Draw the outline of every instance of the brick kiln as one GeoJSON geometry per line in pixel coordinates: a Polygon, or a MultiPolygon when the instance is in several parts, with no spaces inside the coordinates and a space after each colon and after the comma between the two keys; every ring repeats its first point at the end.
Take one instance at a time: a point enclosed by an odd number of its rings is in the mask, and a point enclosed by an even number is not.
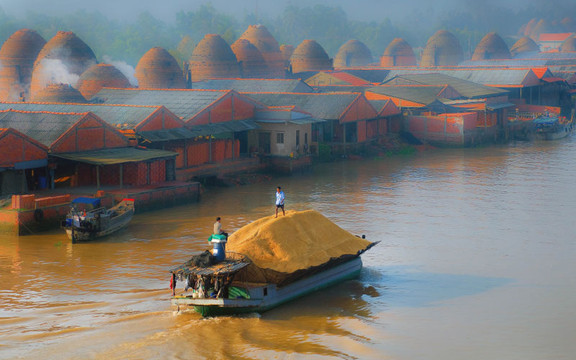
{"type": "Polygon", "coordinates": [[[292,72],[295,73],[310,71],[332,70],[332,61],[328,56],[323,47],[314,40],[304,40],[294,51],[291,57],[292,72]]]}
{"type": "Polygon", "coordinates": [[[239,38],[249,40],[262,54],[270,70],[270,77],[275,78],[285,78],[285,72],[284,59],[278,43],[276,40],[264,25],[250,25],[246,31],[239,38]]]}
{"type": "Polygon", "coordinates": [[[135,76],[138,81],[138,87],[142,89],[181,89],[186,88],[185,78],[183,73],[175,58],[166,50],[160,47],[154,47],[144,54],[138,63],[135,70],[135,76]]]}
{"type": "Polygon", "coordinates": [[[417,66],[417,61],[413,49],[404,39],[400,38],[395,38],[387,47],[384,52],[381,58],[380,65],[384,67],[399,66],[417,66]]]}
{"type": "Polygon", "coordinates": [[[365,66],[371,63],[373,59],[372,54],[370,50],[365,44],[360,41],[355,39],[351,39],[341,46],[338,51],[334,58],[334,67],[337,68],[358,67],[365,66]]]}
{"type": "Polygon", "coordinates": [[[440,30],[431,37],[429,39],[424,50],[423,51],[420,66],[423,67],[446,66],[454,66],[459,64],[463,59],[463,51],[457,38],[451,33],[445,30],[440,30]]]}
{"type": "Polygon", "coordinates": [[[18,101],[27,100],[32,74],[34,63],[40,51],[47,42],[36,31],[28,29],[21,29],[12,34],[4,43],[0,49],[0,101],[18,101]]]}
{"type": "Polygon", "coordinates": [[[89,46],[72,32],[59,31],[54,37],[47,42],[39,53],[34,65],[31,82],[30,93],[33,98],[38,91],[50,84],[55,84],[64,83],[74,85],[82,73],[97,62],[95,54],[89,46]]]}
{"type": "Polygon", "coordinates": [[[246,78],[266,78],[271,75],[270,71],[264,58],[260,51],[248,40],[240,38],[230,46],[235,55],[240,65],[241,77],[246,78]]]}
{"type": "Polygon", "coordinates": [[[76,87],[85,98],[89,100],[104,87],[123,88],[130,88],[131,85],[127,77],[115,67],[109,64],[95,64],[82,74],[79,79],[76,87]]]}
{"type": "Polygon", "coordinates": [[[492,32],[483,37],[483,38],[477,46],[472,57],[472,60],[480,60],[503,59],[510,59],[511,57],[510,51],[508,47],[502,38],[495,32],[492,32]]]}
{"type": "Polygon", "coordinates": [[[198,44],[194,50],[189,61],[189,67],[192,81],[199,81],[211,78],[236,78],[240,76],[240,68],[236,56],[229,45],[220,35],[214,34],[207,34],[198,44]]]}

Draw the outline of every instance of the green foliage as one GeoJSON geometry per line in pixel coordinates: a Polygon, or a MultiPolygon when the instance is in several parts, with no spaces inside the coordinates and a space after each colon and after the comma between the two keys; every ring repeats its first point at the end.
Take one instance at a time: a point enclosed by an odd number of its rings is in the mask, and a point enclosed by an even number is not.
{"type": "Polygon", "coordinates": [[[331,147],[327,144],[323,143],[319,143],[318,146],[318,156],[321,161],[327,161],[332,159],[331,147]]]}
{"type": "Polygon", "coordinates": [[[238,21],[234,18],[219,12],[210,4],[199,6],[199,10],[186,12],[181,11],[176,14],[176,22],[175,26],[178,33],[182,36],[188,35],[196,44],[207,34],[219,34],[231,45],[236,39],[236,32],[239,26],[238,21]]]}
{"type": "MultiPolygon", "coordinates": [[[[134,22],[125,24],[109,19],[99,12],[88,12],[80,10],[71,14],[60,16],[49,16],[29,11],[24,19],[18,20],[14,19],[13,22],[17,24],[13,32],[21,28],[27,28],[34,29],[48,41],[59,31],[72,31],[91,47],[99,60],[106,56],[116,60],[123,60],[135,66],[142,55],[151,48],[157,46],[168,48],[174,48],[179,39],[168,25],[146,12],[140,14],[134,22]]],[[[2,38],[7,38],[10,34],[2,38]]]]}
{"type": "Polygon", "coordinates": [[[268,28],[280,43],[292,44],[296,46],[306,39],[313,39],[323,46],[328,54],[335,54],[340,46],[348,40],[351,33],[346,13],[340,7],[331,7],[323,5],[315,5],[314,7],[302,8],[294,6],[288,6],[279,18],[272,24],[268,28]]]}

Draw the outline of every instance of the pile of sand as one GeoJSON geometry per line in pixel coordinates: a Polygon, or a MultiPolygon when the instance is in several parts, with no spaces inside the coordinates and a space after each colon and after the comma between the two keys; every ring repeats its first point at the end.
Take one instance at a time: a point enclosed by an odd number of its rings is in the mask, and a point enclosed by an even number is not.
{"type": "Polygon", "coordinates": [[[350,254],[355,254],[359,251],[365,249],[371,243],[344,230],[316,211],[312,210],[305,211],[288,211],[285,216],[275,217],[271,216],[260,219],[243,227],[235,232],[229,237],[226,250],[247,255],[257,267],[264,269],[268,269],[284,273],[291,273],[295,271],[323,264],[331,259],[350,254]]]}

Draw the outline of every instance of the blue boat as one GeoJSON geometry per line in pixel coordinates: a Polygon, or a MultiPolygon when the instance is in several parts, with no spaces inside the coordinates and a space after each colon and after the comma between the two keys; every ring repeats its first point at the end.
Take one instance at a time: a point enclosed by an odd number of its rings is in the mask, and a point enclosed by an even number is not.
{"type": "Polygon", "coordinates": [[[563,138],[571,134],[573,130],[573,121],[567,121],[565,117],[549,116],[536,118],[532,121],[533,127],[533,135],[534,139],[539,140],[555,140],[563,138]]]}
{"type": "Polygon", "coordinates": [[[108,209],[100,206],[100,199],[96,198],[85,198],[83,197],[73,200],[71,209],[61,227],[65,229],[68,238],[74,243],[87,241],[102,237],[113,233],[125,227],[132,219],[134,212],[134,199],[124,199],[119,203],[113,207],[108,209]],[[81,211],[77,208],[80,204],[90,209],[81,211]]]}

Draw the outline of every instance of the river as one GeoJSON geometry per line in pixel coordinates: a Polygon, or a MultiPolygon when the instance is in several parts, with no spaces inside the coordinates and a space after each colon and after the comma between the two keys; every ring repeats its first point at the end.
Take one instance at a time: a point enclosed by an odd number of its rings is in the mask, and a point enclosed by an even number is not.
{"type": "Polygon", "coordinates": [[[576,223],[573,218],[576,201],[576,137],[553,142],[518,143],[485,148],[436,150],[369,160],[344,161],[319,165],[309,174],[275,179],[271,182],[237,187],[211,189],[204,194],[200,203],[136,215],[128,229],[99,242],[72,245],[60,230],[36,236],[12,237],[3,235],[0,242],[0,359],[397,359],[402,360],[573,359],[576,352],[576,223]],[[188,259],[191,253],[205,249],[215,216],[222,216],[224,229],[233,230],[273,212],[274,191],[278,184],[286,191],[288,209],[317,209],[345,229],[381,243],[363,255],[364,268],[361,277],[300,299],[263,314],[203,319],[195,313],[177,313],[170,307],[169,268],[188,259]]]}

